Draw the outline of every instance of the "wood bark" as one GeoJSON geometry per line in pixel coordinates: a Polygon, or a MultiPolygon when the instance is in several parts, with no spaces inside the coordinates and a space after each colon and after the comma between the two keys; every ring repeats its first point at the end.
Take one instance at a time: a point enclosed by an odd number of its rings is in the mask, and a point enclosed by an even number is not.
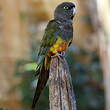
{"type": "Polygon", "coordinates": [[[86,0],[88,1],[88,5],[87,5],[90,10],[90,14],[92,23],[94,24],[94,28],[96,31],[96,33],[95,33],[98,39],[99,43],[100,58],[102,67],[103,75],[104,82],[105,92],[106,110],[110,110],[110,1],[108,0],[86,0]],[[95,9],[94,7],[95,5],[95,9]],[[96,10],[93,10],[94,9],[96,10]]]}
{"type": "Polygon", "coordinates": [[[57,57],[53,57],[51,61],[51,63],[49,77],[50,84],[49,85],[49,94],[50,106],[50,110],[76,110],[76,103],[75,96],[73,90],[72,84],[71,77],[67,63],[65,59],[66,58],[60,58],[60,59],[57,57]]]}
{"type": "Polygon", "coordinates": [[[97,0],[98,14],[99,12],[99,19],[101,23],[102,29],[99,34],[100,34],[99,39],[100,53],[100,57],[102,65],[103,73],[104,82],[105,90],[106,106],[106,110],[110,110],[110,1],[108,0],[97,0]]]}

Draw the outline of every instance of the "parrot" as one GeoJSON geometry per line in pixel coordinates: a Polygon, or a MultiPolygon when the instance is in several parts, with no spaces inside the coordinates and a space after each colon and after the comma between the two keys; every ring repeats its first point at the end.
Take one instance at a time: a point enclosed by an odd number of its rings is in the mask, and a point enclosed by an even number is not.
{"type": "Polygon", "coordinates": [[[42,91],[46,85],[47,82],[49,78],[49,71],[50,63],[52,56],[59,54],[60,56],[60,53],[68,49],[68,48],[71,44],[73,39],[73,19],[76,13],[76,8],[74,3],[70,2],[64,2],[60,4],[55,8],[54,14],[54,18],[53,19],[49,21],[45,30],[43,37],[41,41],[40,47],[38,53],[37,60],[36,75],[38,75],[38,81],[37,86],[35,92],[35,93],[32,104],[32,109],[34,110],[37,102],[39,98],[42,91]]]}

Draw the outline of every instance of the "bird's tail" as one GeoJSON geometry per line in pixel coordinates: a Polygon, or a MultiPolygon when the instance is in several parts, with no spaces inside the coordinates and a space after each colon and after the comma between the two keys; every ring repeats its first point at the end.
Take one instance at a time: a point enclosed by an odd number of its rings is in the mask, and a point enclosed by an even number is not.
{"type": "Polygon", "coordinates": [[[38,59],[37,64],[35,75],[35,76],[39,75],[43,65],[45,58],[45,56],[40,56],[36,59],[38,59]]]}
{"type": "Polygon", "coordinates": [[[32,105],[32,109],[34,110],[37,102],[39,98],[41,93],[45,86],[49,77],[49,67],[47,70],[45,67],[45,58],[43,58],[42,61],[39,66],[40,66],[37,71],[37,72],[39,75],[37,86],[33,100],[32,105]]]}

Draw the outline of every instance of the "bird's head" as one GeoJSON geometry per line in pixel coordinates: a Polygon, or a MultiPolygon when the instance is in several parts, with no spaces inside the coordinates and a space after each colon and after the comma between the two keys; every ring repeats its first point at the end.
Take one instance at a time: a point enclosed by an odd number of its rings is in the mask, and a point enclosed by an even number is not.
{"type": "Polygon", "coordinates": [[[60,4],[56,7],[54,14],[54,18],[60,20],[72,20],[74,17],[76,13],[76,8],[74,3],[70,2],[64,2],[60,4]]]}

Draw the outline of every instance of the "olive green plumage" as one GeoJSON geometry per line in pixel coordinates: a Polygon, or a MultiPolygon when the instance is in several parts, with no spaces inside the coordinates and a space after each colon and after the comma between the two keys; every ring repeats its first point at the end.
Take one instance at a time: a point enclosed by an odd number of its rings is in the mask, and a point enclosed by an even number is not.
{"type": "Polygon", "coordinates": [[[73,3],[69,2],[65,2],[57,6],[56,10],[55,8],[54,19],[50,21],[49,22],[45,30],[45,32],[42,40],[41,43],[37,59],[37,62],[36,75],[40,75],[39,76],[37,87],[35,93],[34,100],[33,98],[32,108],[34,109],[37,102],[42,91],[46,84],[49,77],[49,68],[52,54],[53,55],[54,55],[51,51],[50,53],[50,49],[59,39],[66,43],[68,47],[71,43],[73,38],[73,31],[72,20],[75,14],[75,5],[73,3]]]}
{"type": "Polygon", "coordinates": [[[56,41],[59,36],[61,36],[61,33],[59,31],[59,24],[54,20],[53,20],[48,23],[50,24],[48,24],[44,34],[43,38],[41,42],[42,42],[39,52],[38,56],[39,55],[47,55],[48,51],[50,48],[56,41]]]}

